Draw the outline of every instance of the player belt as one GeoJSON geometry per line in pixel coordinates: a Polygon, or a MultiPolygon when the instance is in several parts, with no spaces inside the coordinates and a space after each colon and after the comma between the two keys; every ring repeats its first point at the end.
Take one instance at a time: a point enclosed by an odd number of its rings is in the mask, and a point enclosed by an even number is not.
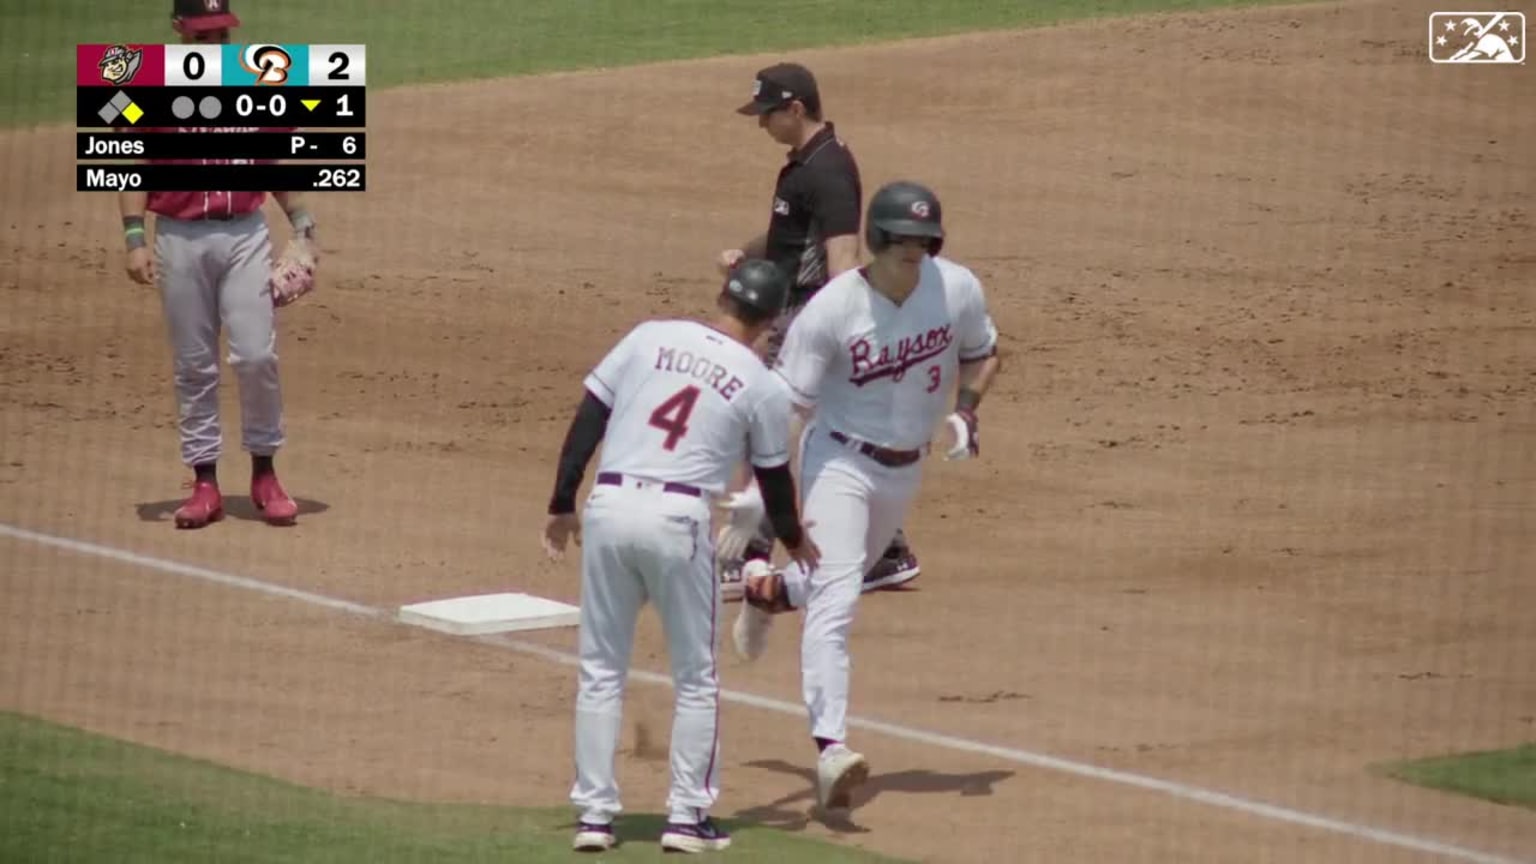
{"type": "MultiPolygon", "coordinates": [[[[663,492],[687,495],[694,497],[705,497],[702,489],[691,485],[672,482],[662,482],[661,486],[663,492]]],[[[624,485],[624,475],[616,472],[602,472],[597,475],[596,483],[600,485],[609,485],[620,486],[624,485]]],[[[637,482],[645,483],[654,481],[645,481],[635,478],[637,482]]]]}
{"type": "Polygon", "coordinates": [[[921,459],[924,453],[923,449],[902,450],[883,447],[861,441],[855,441],[842,433],[833,430],[828,433],[834,441],[847,446],[851,446],[860,453],[886,467],[903,467],[915,463],[921,459]]]}

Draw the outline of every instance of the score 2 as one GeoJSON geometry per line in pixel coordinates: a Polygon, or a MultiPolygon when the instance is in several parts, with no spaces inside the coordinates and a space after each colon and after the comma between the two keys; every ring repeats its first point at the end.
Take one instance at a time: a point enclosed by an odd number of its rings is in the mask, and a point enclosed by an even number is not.
{"type": "Polygon", "coordinates": [[[366,50],[364,45],[326,44],[309,45],[309,86],[336,86],[359,87],[366,86],[366,50]]]}

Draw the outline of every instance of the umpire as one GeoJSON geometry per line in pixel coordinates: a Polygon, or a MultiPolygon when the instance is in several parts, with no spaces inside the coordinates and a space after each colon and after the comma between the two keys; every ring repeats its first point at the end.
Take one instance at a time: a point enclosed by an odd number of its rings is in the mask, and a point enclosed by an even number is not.
{"type": "MultiPolygon", "coordinates": [[[[752,100],[737,109],[738,114],[756,117],[759,126],[777,143],[790,148],[776,180],[768,229],[739,248],[722,251],[716,265],[725,274],[745,258],[767,258],[791,276],[792,289],[785,311],[768,331],[759,349],[766,365],[773,367],[791,321],[812,295],[834,276],[860,265],[862,194],[860,174],[854,155],[824,115],[817,82],[811,70],[797,63],[778,63],[756,72],[752,100]]],[[[866,574],[863,591],[897,586],[918,577],[920,569],[900,530],[884,555],[866,574]]],[[[773,545],[767,535],[749,548],[748,557],[764,557],[773,545]]],[[[740,576],[729,567],[722,567],[722,580],[734,585],[740,576]]]]}

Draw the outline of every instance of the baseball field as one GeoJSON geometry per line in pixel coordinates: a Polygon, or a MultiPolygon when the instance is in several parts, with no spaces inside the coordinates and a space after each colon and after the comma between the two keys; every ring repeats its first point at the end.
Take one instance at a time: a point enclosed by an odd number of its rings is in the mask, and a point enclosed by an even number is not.
{"type": "MultiPolygon", "coordinates": [[[[246,41],[367,42],[370,57],[369,191],[315,201],[323,257],[319,289],[279,315],[288,443],[277,463],[302,510],[297,527],[267,527],[246,500],[233,379],[226,372],[224,487],[231,518],[198,532],[175,531],[169,515],[185,494],[160,299],[126,279],[115,198],[73,192],[73,43],[170,40],[168,4],[0,3],[0,813],[0,860],[567,860],[574,630],[474,641],[393,623],[401,603],[510,589],[578,603],[577,564],[545,562],[537,542],[558,450],[585,371],[637,320],[711,309],[714,254],[763,229],[782,150],[733,108],[748,98],[755,69],[788,56],[818,72],[829,117],[858,154],[868,190],[897,176],[923,180],[944,198],[949,253],[981,276],[1005,344],[1003,374],[983,408],[980,461],[930,464],[908,533],[924,569],[910,589],[865,595],[852,633],[854,733],[874,772],[847,824],[811,818],[814,756],[798,699],[798,620],[781,618],[766,657],[746,667],[723,645],[723,817],[741,860],[1536,862],[1536,122],[1531,66],[1431,64],[1424,43],[1433,2],[1386,0],[1230,7],[1201,3],[707,1],[238,3],[246,41]]],[[[629,819],[615,860],[650,860],[664,795],[670,699],[658,619],[644,613],[619,768],[629,819]]]]}

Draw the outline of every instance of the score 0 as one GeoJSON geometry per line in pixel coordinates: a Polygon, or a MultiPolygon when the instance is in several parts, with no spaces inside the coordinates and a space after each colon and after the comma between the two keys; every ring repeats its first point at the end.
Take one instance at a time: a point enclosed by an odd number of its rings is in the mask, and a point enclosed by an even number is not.
{"type": "Polygon", "coordinates": [[[166,86],[218,86],[222,83],[223,71],[222,62],[223,54],[221,45],[171,44],[165,46],[165,60],[164,77],[166,86]]]}

